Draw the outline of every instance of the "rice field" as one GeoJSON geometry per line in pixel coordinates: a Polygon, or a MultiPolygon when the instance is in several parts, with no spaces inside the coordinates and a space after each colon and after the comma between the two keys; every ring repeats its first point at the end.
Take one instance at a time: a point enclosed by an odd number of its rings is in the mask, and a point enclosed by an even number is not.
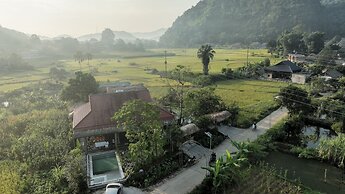
{"type": "MultiPolygon", "coordinates": [[[[158,75],[150,74],[146,69],[156,69],[163,72],[165,69],[164,61],[165,61],[164,55],[165,49],[155,49],[145,53],[114,53],[113,57],[103,58],[99,58],[95,55],[93,60],[85,61],[80,64],[72,60],[61,60],[53,63],[49,63],[45,66],[38,64],[34,70],[27,72],[9,74],[4,75],[0,73],[0,92],[4,92],[9,91],[23,87],[33,83],[50,79],[49,74],[49,69],[57,64],[70,72],[69,76],[73,76],[73,73],[80,70],[84,72],[92,72],[98,82],[108,82],[121,81],[130,82],[133,84],[143,83],[150,91],[153,98],[158,98],[164,95],[168,89],[168,85],[173,85],[176,83],[172,80],[163,79],[158,75]]],[[[272,82],[253,80],[231,80],[217,83],[216,93],[228,104],[235,102],[242,108],[239,119],[240,124],[246,125],[254,120],[261,118],[260,115],[274,105],[273,97],[279,92],[280,87],[286,86],[286,83],[272,82]]],[[[230,68],[235,69],[244,66],[247,62],[247,50],[215,49],[216,52],[214,60],[210,62],[210,73],[220,73],[222,68],[230,68]]],[[[181,65],[185,66],[194,72],[202,72],[201,60],[196,57],[197,49],[166,49],[168,54],[167,61],[167,71],[174,69],[177,65],[181,65]]],[[[278,59],[272,58],[267,52],[267,50],[248,50],[248,62],[258,62],[270,57],[272,63],[276,63],[278,59]]]]}

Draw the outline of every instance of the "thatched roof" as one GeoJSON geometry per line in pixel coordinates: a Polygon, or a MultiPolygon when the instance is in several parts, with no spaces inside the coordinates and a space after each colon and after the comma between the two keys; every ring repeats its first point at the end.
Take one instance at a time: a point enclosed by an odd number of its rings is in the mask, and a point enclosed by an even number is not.
{"type": "Polygon", "coordinates": [[[213,113],[208,115],[210,119],[211,119],[216,122],[221,122],[227,119],[231,116],[231,113],[228,111],[221,111],[223,112],[213,113]]]}
{"type": "Polygon", "coordinates": [[[199,129],[195,124],[188,124],[186,125],[181,127],[180,129],[183,133],[183,136],[186,136],[191,135],[199,131],[200,131],[200,127],[199,129]]]}

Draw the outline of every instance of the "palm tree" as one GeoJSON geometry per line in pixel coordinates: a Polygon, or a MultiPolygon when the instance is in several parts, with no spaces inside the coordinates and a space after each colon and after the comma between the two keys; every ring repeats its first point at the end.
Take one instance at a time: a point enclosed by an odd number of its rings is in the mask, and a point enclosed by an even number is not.
{"type": "Polygon", "coordinates": [[[203,66],[203,71],[204,75],[208,75],[209,71],[209,67],[210,59],[211,61],[214,57],[215,52],[216,53],[213,49],[211,45],[205,44],[207,45],[202,45],[199,49],[197,53],[197,57],[202,60],[203,66]]]}
{"type": "Polygon", "coordinates": [[[88,62],[88,66],[89,65],[89,61],[92,60],[92,56],[93,57],[91,53],[86,53],[85,55],[88,62]]]}
{"type": "Polygon", "coordinates": [[[91,53],[86,53],[85,56],[88,62],[88,66],[91,73],[91,68],[89,62],[91,59],[92,61],[92,57],[93,57],[91,53]]]}

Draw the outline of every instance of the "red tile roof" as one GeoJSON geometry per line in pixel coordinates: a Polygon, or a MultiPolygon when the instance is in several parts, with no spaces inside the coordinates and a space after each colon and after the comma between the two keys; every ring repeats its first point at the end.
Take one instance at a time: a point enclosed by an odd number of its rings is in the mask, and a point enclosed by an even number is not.
{"type": "MultiPolygon", "coordinates": [[[[89,130],[106,128],[113,127],[117,124],[113,121],[111,119],[116,111],[117,111],[122,107],[124,103],[131,100],[138,99],[148,102],[152,102],[152,100],[149,91],[144,87],[140,90],[130,91],[126,91],[115,93],[111,93],[91,95],[89,103],[84,104],[74,110],[73,117],[73,126],[74,130],[81,131],[85,131],[89,130]]],[[[160,109],[160,119],[163,121],[170,121],[174,119],[174,116],[169,112],[163,109],[160,109]]]]}

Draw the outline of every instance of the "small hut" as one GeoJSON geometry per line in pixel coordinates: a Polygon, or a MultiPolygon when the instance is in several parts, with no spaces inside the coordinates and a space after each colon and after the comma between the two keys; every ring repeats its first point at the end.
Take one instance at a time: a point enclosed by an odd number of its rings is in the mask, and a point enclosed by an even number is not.
{"type": "Polygon", "coordinates": [[[213,113],[208,115],[209,118],[215,123],[219,123],[224,121],[229,118],[230,118],[231,114],[229,111],[221,111],[223,112],[213,113]]]}
{"type": "Polygon", "coordinates": [[[184,137],[192,135],[200,131],[200,127],[199,129],[195,124],[191,123],[192,124],[188,124],[181,127],[180,129],[183,133],[183,135],[184,137]]]}

